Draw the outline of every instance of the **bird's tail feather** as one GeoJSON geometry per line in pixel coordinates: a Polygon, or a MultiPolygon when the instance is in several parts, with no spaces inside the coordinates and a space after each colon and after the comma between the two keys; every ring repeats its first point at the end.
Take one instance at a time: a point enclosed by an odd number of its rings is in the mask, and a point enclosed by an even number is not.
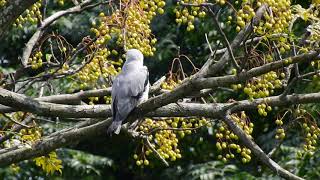
{"type": "Polygon", "coordinates": [[[121,127],[122,122],[120,121],[113,121],[111,125],[109,127],[107,131],[107,134],[110,135],[113,133],[118,134],[120,133],[121,127]]]}

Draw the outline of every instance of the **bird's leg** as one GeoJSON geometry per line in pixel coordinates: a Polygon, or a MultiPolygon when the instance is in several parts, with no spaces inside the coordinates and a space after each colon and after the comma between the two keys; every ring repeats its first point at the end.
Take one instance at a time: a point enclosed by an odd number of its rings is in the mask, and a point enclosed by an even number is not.
{"type": "Polygon", "coordinates": [[[136,130],[137,126],[138,128],[139,120],[135,120],[134,122],[130,124],[129,129],[131,129],[136,130]]]}
{"type": "Polygon", "coordinates": [[[139,126],[143,123],[143,120],[141,119],[139,119],[137,120],[130,125],[130,129],[137,130],[139,126]]]}

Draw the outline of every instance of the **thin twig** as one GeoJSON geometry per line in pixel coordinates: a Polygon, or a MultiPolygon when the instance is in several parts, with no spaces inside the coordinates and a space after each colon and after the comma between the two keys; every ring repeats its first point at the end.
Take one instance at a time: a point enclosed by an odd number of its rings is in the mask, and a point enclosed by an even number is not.
{"type": "Polygon", "coordinates": [[[152,145],[148,139],[148,137],[143,137],[145,141],[146,142],[148,147],[151,149],[158,159],[162,161],[168,168],[169,166],[169,165],[167,161],[160,155],[158,151],[156,151],[156,150],[152,145]]]}
{"type": "Polygon", "coordinates": [[[75,6],[68,9],[59,11],[50,16],[43,21],[31,38],[27,43],[22,56],[21,61],[24,67],[26,67],[28,63],[28,60],[32,52],[32,50],[35,45],[38,41],[39,39],[42,35],[45,29],[58,19],[69,14],[78,13],[82,11],[86,10],[90,8],[93,8],[101,4],[105,4],[109,2],[110,1],[96,3],[94,4],[89,4],[93,1],[91,0],[86,0],[81,3],[75,6]]]}
{"type": "Polygon", "coordinates": [[[9,120],[13,122],[14,123],[26,128],[30,128],[32,127],[24,124],[22,124],[22,123],[17,121],[4,113],[2,115],[8,119],[9,120]]]}
{"type": "MultiPolygon", "coordinates": [[[[9,139],[17,132],[18,132],[25,127],[22,126],[17,124],[18,125],[13,126],[13,127],[9,133],[4,136],[0,137],[0,144],[9,139]]],[[[22,124],[29,124],[27,123],[31,122],[32,118],[33,115],[28,115],[22,122],[22,124]]]]}
{"type": "Polygon", "coordinates": [[[207,42],[211,55],[211,57],[214,53],[214,51],[213,51],[210,43],[208,39],[207,33],[205,33],[206,42],[207,42]]]}
{"type": "MultiPolygon", "coordinates": [[[[282,140],[279,140],[275,147],[273,147],[271,151],[267,154],[269,158],[270,157],[271,158],[275,153],[280,146],[281,146],[284,141],[284,139],[280,139],[282,140]]],[[[290,127],[291,126],[300,119],[303,119],[300,117],[297,118],[291,121],[283,127],[284,131],[287,131],[290,127]]]]}
{"type": "Polygon", "coordinates": [[[235,67],[238,71],[239,73],[241,69],[241,68],[236,61],[236,60],[232,51],[231,45],[230,44],[225,34],[222,29],[218,20],[218,18],[211,8],[209,8],[209,10],[213,17],[215,23],[217,27],[225,42],[225,44],[228,50],[231,57],[231,59],[230,59],[235,67]]]}

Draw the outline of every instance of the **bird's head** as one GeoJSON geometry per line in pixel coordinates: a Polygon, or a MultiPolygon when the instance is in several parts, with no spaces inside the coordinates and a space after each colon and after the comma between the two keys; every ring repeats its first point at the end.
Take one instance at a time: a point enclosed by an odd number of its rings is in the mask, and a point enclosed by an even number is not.
{"type": "Polygon", "coordinates": [[[126,56],[126,61],[124,65],[130,64],[135,63],[133,64],[138,64],[142,66],[143,66],[143,56],[142,52],[137,49],[131,49],[127,51],[126,56]]]}

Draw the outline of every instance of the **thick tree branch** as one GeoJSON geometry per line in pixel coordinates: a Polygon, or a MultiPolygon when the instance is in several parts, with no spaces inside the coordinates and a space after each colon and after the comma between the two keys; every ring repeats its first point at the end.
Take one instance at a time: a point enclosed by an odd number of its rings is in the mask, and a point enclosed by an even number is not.
{"type": "MultiPolygon", "coordinates": [[[[111,94],[111,87],[104,89],[91,90],[85,91],[76,92],[78,93],[68,94],[54,95],[35,98],[35,100],[60,104],[67,104],[72,105],[81,104],[81,101],[90,97],[97,97],[110,96],[111,94]]],[[[163,76],[151,86],[150,91],[149,90],[150,95],[157,94],[163,92],[160,87],[162,82],[165,80],[165,76],[163,76]]],[[[6,106],[0,104],[0,113],[6,113],[13,112],[15,111],[13,108],[6,106]]]]}
{"type": "Polygon", "coordinates": [[[220,77],[202,78],[192,78],[185,81],[182,84],[172,91],[167,93],[164,93],[148,100],[137,107],[132,115],[128,117],[128,121],[132,122],[147,113],[153,111],[158,108],[177,101],[178,100],[188,96],[193,92],[203,89],[209,88],[224,87],[230,86],[231,84],[235,84],[239,83],[244,82],[252,78],[266,73],[271,71],[276,70],[289,65],[288,62],[293,63],[309,62],[317,58],[319,51],[312,51],[309,53],[303,54],[283,60],[270,63],[264,65],[259,67],[253,68],[248,71],[240,73],[236,75],[229,75],[220,77]]]}
{"type": "Polygon", "coordinates": [[[110,120],[105,120],[89,126],[78,128],[74,128],[68,131],[62,132],[45,138],[36,142],[30,147],[24,147],[0,153],[0,166],[6,166],[11,164],[43,155],[47,154],[56,149],[67,145],[74,144],[82,140],[101,135],[105,134],[106,130],[110,123],[110,120]]]}
{"type": "MultiPolygon", "coordinates": [[[[67,145],[95,136],[102,135],[110,122],[107,120],[91,125],[86,127],[80,126],[66,130],[61,131],[60,133],[56,133],[35,143],[31,148],[27,147],[7,151],[0,156],[0,165],[4,166],[27,159],[46,154],[55,149],[67,145]]],[[[185,116],[189,116],[187,112],[191,113],[204,111],[207,114],[200,114],[211,117],[215,116],[218,117],[225,110],[227,106],[232,107],[233,112],[234,111],[242,110],[250,108],[255,108],[257,104],[266,101],[262,99],[258,99],[253,102],[245,101],[241,101],[236,104],[229,103],[223,107],[218,104],[202,104],[204,105],[190,103],[190,104],[185,103],[177,105],[176,103],[163,108],[168,108],[174,112],[178,112],[185,116]],[[198,106],[198,108],[193,108],[198,106]]],[[[225,119],[225,121],[240,138],[244,144],[252,150],[254,154],[282,177],[300,179],[284,169],[267,157],[263,151],[241,131],[237,131],[238,128],[231,119],[225,119]]],[[[315,94],[301,95],[291,95],[284,99],[280,97],[272,97],[268,100],[268,104],[275,106],[276,105],[287,105],[289,102],[296,103],[319,102],[320,97],[320,93],[313,93],[315,94]]],[[[161,111],[161,109],[157,111],[161,111]]]]}
{"type": "MultiPolygon", "coordinates": [[[[46,154],[55,149],[78,141],[102,134],[108,125],[109,121],[105,121],[86,127],[81,128],[81,127],[61,132],[53,135],[38,142],[30,148],[26,147],[18,149],[13,149],[4,153],[5,154],[0,155],[0,165],[6,165],[45,154],[46,154]]],[[[231,103],[225,104],[222,106],[218,104],[196,104],[192,103],[172,104],[159,109],[155,112],[157,116],[161,115],[161,111],[164,113],[172,111],[172,113],[178,112],[179,114],[171,114],[171,116],[206,116],[211,117],[215,116],[217,117],[223,112],[231,106],[233,111],[237,111],[252,108],[256,108],[259,103],[266,101],[263,99],[259,99],[252,102],[248,101],[241,101],[235,104],[231,103]]],[[[226,122],[231,128],[240,138],[253,152],[259,158],[282,177],[300,179],[283,169],[276,163],[269,159],[261,149],[248,138],[243,138],[241,132],[237,132],[237,127],[232,127],[232,124],[226,120],[226,122]]],[[[288,105],[288,103],[298,103],[319,102],[320,98],[320,93],[313,93],[315,94],[285,96],[287,98],[279,97],[270,97],[268,104],[273,106],[282,105],[288,105]]],[[[43,103],[46,104],[45,102],[38,102],[39,104],[43,103]]],[[[36,111],[39,107],[34,107],[36,111]]],[[[70,112],[67,108],[64,110],[70,112]]],[[[105,109],[106,106],[101,108],[105,109]]]]}
{"type": "MultiPolygon", "coordinates": [[[[223,55],[218,62],[214,63],[214,59],[209,59],[204,65],[201,69],[196,75],[195,77],[206,77],[214,75],[224,69],[224,68],[230,60],[230,54],[227,50],[223,55]]],[[[253,26],[259,23],[259,22],[262,17],[267,7],[264,5],[257,10],[256,15],[251,24],[247,25],[242,31],[240,31],[230,45],[231,49],[237,49],[249,34],[253,32],[253,26]]]]}
{"type": "MultiPolygon", "coordinates": [[[[266,102],[271,106],[283,106],[296,104],[317,103],[320,101],[320,93],[311,93],[309,94],[298,94],[283,96],[279,95],[279,96],[268,97],[267,100],[263,98],[252,101],[245,100],[234,103],[216,103],[210,104],[188,103],[173,103],[157,109],[146,114],[145,117],[178,117],[195,116],[217,118],[220,113],[226,109],[230,109],[232,106],[232,112],[237,112],[239,111],[256,109],[257,105],[266,102]]],[[[17,110],[21,110],[44,116],[83,118],[104,118],[111,117],[111,105],[65,105],[43,102],[3,89],[0,89],[0,103],[8,106],[11,105],[17,110]]]]}
{"type": "Polygon", "coordinates": [[[3,89],[0,89],[1,95],[0,99],[1,104],[5,105],[6,106],[13,106],[15,109],[20,110],[27,112],[32,112],[39,115],[48,116],[52,116],[57,117],[63,114],[66,117],[79,117],[89,115],[93,117],[98,117],[93,114],[97,114],[104,113],[111,114],[110,108],[108,108],[108,110],[101,108],[98,107],[102,105],[89,106],[91,105],[82,105],[78,106],[74,105],[60,105],[52,103],[42,102],[36,100],[32,98],[3,89]],[[72,113],[65,112],[66,108],[72,112],[72,113]],[[78,112],[75,115],[74,112],[78,112]]]}
{"type": "Polygon", "coordinates": [[[220,87],[226,87],[231,85],[232,84],[241,83],[246,81],[254,77],[260,76],[261,75],[281,68],[295,63],[310,62],[318,58],[319,52],[319,50],[315,51],[312,51],[308,53],[299,55],[292,57],[287,58],[283,60],[277,61],[253,68],[245,72],[240,72],[239,74],[235,75],[230,75],[217,77],[203,78],[199,78],[195,80],[194,80],[193,84],[197,87],[203,89],[207,88],[220,87]]]}

